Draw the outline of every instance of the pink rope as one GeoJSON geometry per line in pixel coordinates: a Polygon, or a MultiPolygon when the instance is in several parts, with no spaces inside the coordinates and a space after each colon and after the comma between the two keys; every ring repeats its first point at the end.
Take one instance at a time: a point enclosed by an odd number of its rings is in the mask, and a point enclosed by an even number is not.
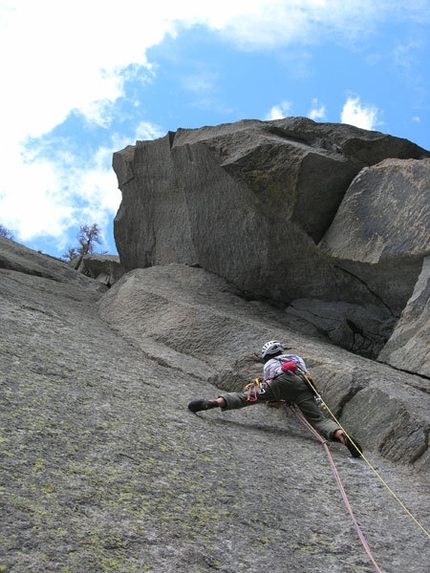
{"type": "Polygon", "coordinates": [[[319,442],[323,444],[326,453],[339,490],[342,498],[363,546],[368,556],[378,573],[382,573],[382,572],[372,555],[370,548],[358,523],[355,517],[344,488],[339,474],[329,448],[326,442],[304,417],[302,413],[295,407],[291,405],[290,407],[299,419],[310,431],[319,442]]]}

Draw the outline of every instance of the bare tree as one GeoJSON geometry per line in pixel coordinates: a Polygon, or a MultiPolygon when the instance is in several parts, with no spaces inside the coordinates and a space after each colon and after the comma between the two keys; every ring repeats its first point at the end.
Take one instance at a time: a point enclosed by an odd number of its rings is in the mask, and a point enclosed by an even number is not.
{"type": "Polygon", "coordinates": [[[63,257],[66,261],[72,261],[76,259],[95,252],[95,244],[102,244],[101,231],[96,223],[92,225],[84,225],[80,227],[77,237],[78,243],[78,247],[69,247],[63,257]]]}
{"type": "Polygon", "coordinates": [[[11,239],[13,239],[13,235],[12,232],[7,229],[7,228],[0,224],[0,236],[11,239]]]}

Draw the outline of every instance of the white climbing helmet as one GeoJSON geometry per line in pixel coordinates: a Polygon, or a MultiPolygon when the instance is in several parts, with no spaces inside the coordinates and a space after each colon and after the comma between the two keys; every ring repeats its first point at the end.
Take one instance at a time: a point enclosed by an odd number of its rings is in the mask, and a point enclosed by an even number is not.
{"type": "Polygon", "coordinates": [[[276,355],[283,352],[283,348],[280,342],[275,340],[271,340],[273,341],[266,342],[263,346],[261,351],[261,355],[262,359],[264,359],[268,356],[272,355],[276,355]]]}

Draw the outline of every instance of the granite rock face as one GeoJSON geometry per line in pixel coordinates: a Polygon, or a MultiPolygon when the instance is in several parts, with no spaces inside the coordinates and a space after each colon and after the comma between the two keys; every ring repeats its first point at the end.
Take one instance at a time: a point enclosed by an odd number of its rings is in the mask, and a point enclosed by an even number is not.
{"type": "Polygon", "coordinates": [[[257,353],[266,339],[279,339],[292,352],[301,355],[317,376],[319,385],[327,397],[335,415],[343,422],[344,415],[351,433],[375,450],[384,452],[389,459],[411,463],[421,460],[416,467],[428,464],[427,456],[430,396],[425,392],[426,383],[424,379],[349,353],[314,337],[305,338],[292,328],[290,318],[264,303],[245,301],[238,296],[238,292],[222,279],[201,270],[182,265],[172,264],[166,266],[135,270],[124,276],[99,302],[100,315],[112,327],[144,351],[150,348],[153,357],[157,356],[162,364],[212,383],[226,390],[239,390],[252,379],[261,374],[262,366],[257,353]]]}
{"type": "Polygon", "coordinates": [[[371,358],[378,356],[412,294],[421,271],[426,248],[419,239],[424,234],[423,223],[428,224],[425,183],[421,182],[428,169],[429,153],[408,141],[380,133],[337,124],[319,124],[304,118],[289,118],[272,122],[248,121],[193,130],[179,130],[155,141],[140,142],[114,154],[113,163],[123,197],[115,222],[115,237],[122,264],[126,270],[176,262],[199,266],[228,280],[250,298],[270,300],[283,307],[306,332],[316,331],[334,343],[371,358]],[[384,251],[376,260],[367,254],[369,238],[349,222],[355,215],[355,203],[363,228],[374,227],[372,252],[384,251]],[[396,210],[397,225],[374,225],[390,210],[396,210]],[[403,215],[399,215],[402,196],[404,204],[415,198],[403,215]],[[371,194],[372,209],[360,204],[371,194]],[[390,185],[396,188],[396,194],[390,193],[390,185]]]}
{"type": "Polygon", "coordinates": [[[424,255],[430,251],[430,159],[414,160],[388,159],[376,165],[362,170],[352,182],[332,223],[319,245],[321,250],[335,257],[375,264],[385,258],[400,255],[424,255]]]}
{"type": "Polygon", "coordinates": [[[430,257],[425,257],[422,271],[416,284],[414,292],[407,304],[389,340],[377,358],[400,369],[415,372],[430,379],[430,257]]]}
{"type": "Polygon", "coordinates": [[[415,256],[424,257],[421,271],[413,291],[387,344],[381,349],[378,358],[400,369],[416,372],[430,378],[430,259],[427,255],[430,251],[430,159],[402,161],[391,159],[364,170],[354,179],[332,224],[320,244],[321,250],[330,252],[331,256],[357,261],[375,263],[401,255],[410,259],[415,256]]]}
{"type": "MultiPolygon", "coordinates": [[[[261,344],[271,337],[280,338],[288,350],[301,354],[323,390],[326,403],[348,431],[362,440],[366,458],[420,524],[429,524],[429,396],[427,379],[350,353],[327,342],[321,337],[305,335],[291,327],[291,319],[264,301],[244,300],[239,289],[213,273],[177,263],[130,271],[109,288],[54,259],[5,240],[0,241],[0,340],[1,492],[0,563],[6,572],[48,571],[133,573],[137,571],[202,573],[272,572],[371,573],[375,570],[361,544],[333,478],[324,450],[289,410],[254,406],[240,411],[193,414],[186,408],[190,399],[215,397],[221,390],[236,390],[262,371],[258,356],[261,344]]],[[[328,444],[356,517],[378,565],[384,570],[428,572],[425,534],[393,498],[363,460],[353,459],[340,443],[328,444]]]]}
{"type": "Polygon", "coordinates": [[[95,290],[105,290],[104,287],[72,269],[66,262],[34,251],[10,239],[0,237],[0,269],[8,269],[22,273],[36,276],[63,283],[73,283],[82,285],[95,290]]]}

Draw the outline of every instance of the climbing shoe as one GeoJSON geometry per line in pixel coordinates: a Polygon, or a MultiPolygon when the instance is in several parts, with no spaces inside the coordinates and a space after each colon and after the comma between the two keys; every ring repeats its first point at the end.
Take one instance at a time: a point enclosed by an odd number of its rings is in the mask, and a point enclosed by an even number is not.
{"type": "Polygon", "coordinates": [[[347,435],[343,434],[344,439],[345,441],[345,445],[351,453],[352,457],[357,458],[361,457],[362,452],[363,450],[361,446],[357,440],[353,438],[348,437],[347,435]]]}
{"type": "Polygon", "coordinates": [[[203,410],[207,410],[215,408],[219,406],[218,402],[213,400],[212,401],[206,400],[200,399],[202,400],[197,400],[191,401],[188,405],[188,409],[195,413],[203,410]]]}

